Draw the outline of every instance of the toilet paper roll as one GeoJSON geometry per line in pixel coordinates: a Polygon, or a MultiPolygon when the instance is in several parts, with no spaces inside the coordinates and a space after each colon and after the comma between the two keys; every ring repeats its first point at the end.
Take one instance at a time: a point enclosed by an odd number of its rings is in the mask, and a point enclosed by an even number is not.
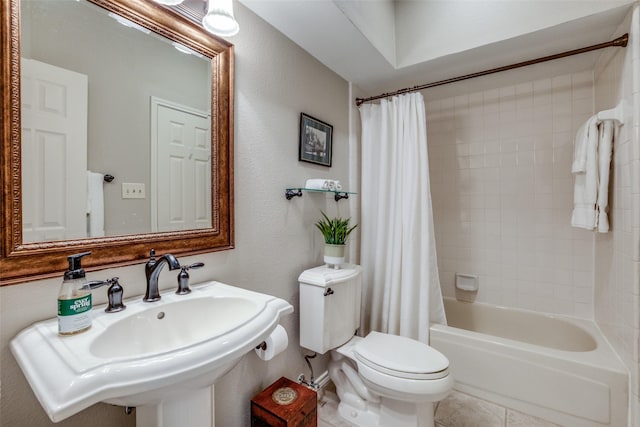
{"type": "Polygon", "coordinates": [[[281,325],[277,325],[274,331],[265,340],[266,348],[263,349],[259,346],[254,350],[260,359],[268,361],[286,349],[288,345],[288,336],[286,330],[281,325]]]}

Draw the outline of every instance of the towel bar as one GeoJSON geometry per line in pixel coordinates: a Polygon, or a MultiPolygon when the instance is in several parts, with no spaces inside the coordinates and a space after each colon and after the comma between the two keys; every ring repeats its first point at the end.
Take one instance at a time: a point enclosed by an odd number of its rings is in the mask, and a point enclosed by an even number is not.
{"type": "Polygon", "coordinates": [[[615,120],[620,125],[624,125],[625,112],[625,108],[624,101],[620,101],[620,102],[615,108],[598,112],[597,115],[598,120],[602,121],[603,120],[615,120]]]}

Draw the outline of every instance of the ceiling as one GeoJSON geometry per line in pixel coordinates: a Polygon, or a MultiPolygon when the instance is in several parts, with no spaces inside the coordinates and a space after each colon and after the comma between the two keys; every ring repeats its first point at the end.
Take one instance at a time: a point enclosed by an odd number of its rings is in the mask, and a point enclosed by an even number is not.
{"type": "MultiPolygon", "coordinates": [[[[353,83],[366,94],[371,95],[441,80],[596,44],[612,39],[634,0],[575,0],[567,2],[538,0],[519,0],[520,5],[528,2],[541,15],[539,20],[546,25],[532,26],[528,11],[523,9],[518,22],[517,9],[496,17],[498,9],[492,9],[509,3],[490,0],[453,0],[467,9],[489,4],[468,22],[462,22],[450,13],[442,18],[453,22],[441,21],[438,16],[430,16],[432,25],[427,18],[415,15],[423,12],[428,5],[448,5],[444,1],[372,0],[239,0],[247,7],[346,80],[353,83]],[[399,54],[417,49],[423,36],[416,37],[412,34],[423,34],[439,43],[415,55],[410,65],[397,65],[399,54]],[[495,32],[498,37],[483,43],[480,39],[489,32],[495,32]],[[398,4],[402,5],[404,13],[385,18],[384,13],[398,11],[398,4]],[[455,51],[446,52],[446,48],[457,35],[458,39],[455,51]],[[561,2],[567,5],[564,16],[557,7],[561,2]],[[428,32],[437,26],[442,27],[441,33],[428,32]],[[509,26],[513,27],[511,33],[500,30],[509,26]],[[481,26],[491,25],[488,31],[481,26]],[[433,53],[436,45],[439,52],[433,53]]],[[[529,66],[532,79],[551,73],[563,73],[592,69],[600,52],[592,52],[550,62],[542,66],[529,66]]],[[[510,72],[500,73],[500,84],[510,79],[510,72]]],[[[492,80],[486,77],[481,79],[490,86],[492,80]]],[[[437,88],[430,91],[430,96],[437,95],[437,88]]],[[[518,2],[510,2],[510,7],[517,7],[518,2]]],[[[455,85],[464,91],[464,83],[455,85]]],[[[434,14],[439,10],[433,7],[434,14]]]]}

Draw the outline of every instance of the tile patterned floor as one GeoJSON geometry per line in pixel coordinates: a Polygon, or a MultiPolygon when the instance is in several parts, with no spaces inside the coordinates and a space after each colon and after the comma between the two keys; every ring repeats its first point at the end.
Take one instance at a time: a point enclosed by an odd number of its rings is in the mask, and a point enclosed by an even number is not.
{"type": "MultiPolygon", "coordinates": [[[[528,415],[458,392],[454,391],[444,400],[438,403],[435,415],[436,427],[561,427],[556,424],[528,415]]],[[[318,427],[352,427],[352,425],[340,417],[337,412],[338,399],[332,392],[326,392],[318,404],[318,427]]]]}
{"type": "Polygon", "coordinates": [[[334,392],[325,391],[323,397],[318,402],[318,427],[352,427],[352,424],[340,417],[338,413],[338,399],[334,392]]]}
{"type": "Polygon", "coordinates": [[[458,392],[454,391],[445,399],[438,404],[435,415],[436,427],[561,427],[556,424],[525,414],[458,392]]]}

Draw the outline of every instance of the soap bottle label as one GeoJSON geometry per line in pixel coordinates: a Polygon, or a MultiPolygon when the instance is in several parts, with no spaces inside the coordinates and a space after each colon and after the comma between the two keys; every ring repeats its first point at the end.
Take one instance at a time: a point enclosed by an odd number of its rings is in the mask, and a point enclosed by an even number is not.
{"type": "Polygon", "coordinates": [[[90,292],[89,294],[73,299],[58,299],[58,316],[59,334],[72,334],[87,329],[92,325],[91,316],[92,300],[90,292]]]}

